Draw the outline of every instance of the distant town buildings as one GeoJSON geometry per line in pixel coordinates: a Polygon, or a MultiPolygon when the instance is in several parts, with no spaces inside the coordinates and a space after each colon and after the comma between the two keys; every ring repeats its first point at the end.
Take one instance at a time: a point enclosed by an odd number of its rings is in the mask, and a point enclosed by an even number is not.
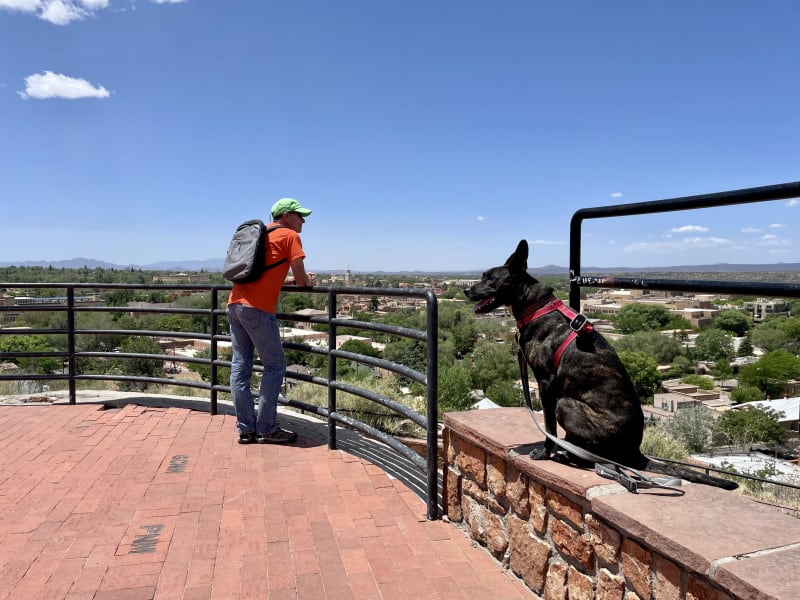
{"type": "Polygon", "coordinates": [[[644,304],[659,304],[676,316],[683,317],[694,327],[702,329],[708,325],[719,312],[719,308],[714,305],[714,298],[707,295],[688,296],[672,295],[667,292],[658,292],[647,290],[634,290],[613,289],[609,290],[601,290],[591,296],[582,299],[581,311],[585,314],[598,314],[613,317],[625,306],[634,302],[644,304]]]}
{"type": "Polygon", "coordinates": [[[789,302],[782,300],[771,300],[764,298],[760,298],[752,302],[746,302],[743,307],[752,315],[753,321],[757,323],[770,316],[789,316],[790,310],[789,302]]]}
{"type": "Polygon", "coordinates": [[[701,406],[714,411],[720,412],[726,410],[732,406],[732,402],[727,394],[717,390],[703,390],[696,386],[683,383],[679,380],[665,380],[661,386],[661,391],[655,393],[653,405],[643,405],[642,408],[646,418],[649,417],[665,423],[671,421],[678,411],[701,406]]]}

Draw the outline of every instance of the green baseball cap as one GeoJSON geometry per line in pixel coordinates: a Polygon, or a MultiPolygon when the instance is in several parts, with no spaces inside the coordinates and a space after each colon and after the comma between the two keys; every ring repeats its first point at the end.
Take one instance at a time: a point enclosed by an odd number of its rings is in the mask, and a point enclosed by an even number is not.
{"type": "Polygon", "coordinates": [[[305,218],[313,212],[309,209],[303,208],[297,200],[290,198],[282,198],[273,205],[271,211],[272,217],[276,219],[286,213],[294,212],[305,218]]]}

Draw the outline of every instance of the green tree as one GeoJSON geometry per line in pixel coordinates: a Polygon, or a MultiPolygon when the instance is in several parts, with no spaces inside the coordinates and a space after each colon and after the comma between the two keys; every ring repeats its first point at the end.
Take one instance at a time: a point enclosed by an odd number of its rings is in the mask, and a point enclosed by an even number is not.
{"type": "Polygon", "coordinates": [[[175,314],[161,317],[158,321],[157,328],[159,330],[171,332],[191,332],[195,333],[198,331],[191,331],[194,324],[189,315],[179,315],[175,314]]]}
{"type": "Polygon", "coordinates": [[[369,343],[362,340],[350,339],[343,343],[339,350],[347,352],[364,355],[365,356],[376,358],[380,356],[380,351],[375,348],[369,343]]]}
{"type": "MultiPolygon", "coordinates": [[[[111,352],[120,346],[123,337],[118,334],[112,333],[98,333],[94,334],[83,334],[76,337],[76,345],[80,351],[111,352]]],[[[76,319],[76,327],[80,329],[86,329],[110,332],[118,328],[115,322],[112,314],[104,312],[88,312],[86,313],[78,313],[76,319]]]]}
{"type": "Polygon", "coordinates": [[[637,331],[648,330],[659,330],[665,328],[670,322],[672,318],[672,314],[663,305],[655,304],[631,303],[621,308],[614,320],[616,327],[625,334],[630,334],[637,331]]]}
{"type": "Polygon", "coordinates": [[[724,381],[733,378],[734,373],[733,368],[729,360],[719,360],[715,362],[713,370],[713,374],[716,379],[720,381],[724,381]]]}
{"type": "Polygon", "coordinates": [[[472,379],[469,370],[460,365],[454,365],[444,370],[439,377],[439,388],[438,395],[440,412],[467,410],[471,404],[470,394],[472,387],[472,379]]]}
{"type": "MultiPolygon", "coordinates": [[[[421,342],[403,339],[386,344],[384,351],[384,358],[392,362],[398,363],[422,373],[426,372],[427,357],[425,345],[421,342]]],[[[399,376],[402,385],[407,385],[410,381],[407,377],[399,376]]]]}
{"type": "Polygon", "coordinates": [[[734,309],[728,309],[720,312],[718,316],[713,319],[710,326],[714,328],[725,330],[738,337],[744,336],[750,328],[751,321],[746,312],[734,309]]]}
{"type": "Polygon", "coordinates": [[[735,404],[739,404],[763,400],[764,398],[764,392],[757,387],[747,386],[740,386],[731,391],[731,399],[735,404]]]}
{"type": "Polygon", "coordinates": [[[278,312],[291,313],[310,308],[314,308],[314,303],[313,294],[306,293],[282,292],[280,296],[278,312]]]}
{"type": "Polygon", "coordinates": [[[743,339],[740,344],[736,354],[740,357],[747,357],[753,355],[753,346],[749,335],[743,339]]]}
{"type": "Polygon", "coordinates": [[[449,348],[455,353],[453,357],[463,357],[470,353],[474,348],[478,335],[477,331],[476,320],[469,309],[464,305],[452,303],[442,303],[439,309],[439,341],[440,345],[450,342],[449,348]]]}
{"type": "Polygon", "coordinates": [[[782,395],[788,380],[800,377],[800,359],[788,352],[781,350],[774,350],[764,355],[756,362],[745,366],[740,369],[739,380],[741,385],[759,388],[766,395],[777,397],[782,395]]]}
{"type": "MultiPolygon", "coordinates": [[[[351,361],[341,358],[337,358],[337,378],[343,378],[352,373],[358,376],[359,372],[363,375],[372,373],[371,367],[362,364],[356,361],[351,361]]],[[[370,357],[376,358],[380,356],[380,352],[370,344],[361,340],[356,340],[352,339],[346,341],[339,349],[343,351],[370,357]]]]}
{"type": "Polygon", "coordinates": [[[778,328],[759,326],[752,330],[751,335],[752,344],[768,352],[771,351],[784,349],[788,341],[788,337],[785,332],[778,328]]]}
{"type": "Polygon", "coordinates": [[[782,443],[786,436],[786,431],[779,422],[779,414],[775,411],[768,409],[761,409],[749,407],[730,410],[721,414],[716,423],[714,431],[714,437],[719,443],[743,447],[747,448],[756,443],[778,444],[782,443]]]}
{"type": "Polygon", "coordinates": [[[655,359],[658,364],[670,364],[679,356],[685,353],[684,349],[679,342],[675,338],[663,335],[657,331],[650,330],[648,331],[638,331],[612,342],[615,347],[618,351],[628,351],[641,352],[647,354],[655,359]]]}
{"type": "Polygon", "coordinates": [[[671,319],[667,326],[667,328],[675,331],[674,336],[679,342],[685,342],[688,337],[688,333],[695,329],[686,317],[674,315],[671,319]]]}
{"type": "MultiPolygon", "coordinates": [[[[139,377],[158,377],[163,376],[163,360],[136,357],[117,360],[120,372],[125,375],[139,377]]],[[[149,354],[163,354],[163,351],[156,341],[150,337],[131,336],[123,339],[120,350],[124,353],[149,354]]],[[[149,383],[142,381],[134,382],[124,381],[119,386],[124,389],[132,389],[142,392],[147,389],[149,383]]]]}
{"type": "Polygon", "coordinates": [[[657,364],[653,358],[643,352],[623,351],[618,354],[622,362],[631,378],[638,397],[642,400],[653,396],[661,381],[657,368],[657,364]]]}
{"type": "MultiPolygon", "coordinates": [[[[50,344],[45,336],[34,334],[30,335],[16,335],[0,336],[0,353],[23,353],[46,352],[53,352],[57,349],[50,344]]],[[[58,372],[61,368],[61,359],[54,357],[14,357],[13,362],[19,366],[21,370],[35,374],[44,374],[58,372]]]]}
{"type": "Polygon", "coordinates": [[[694,407],[677,411],[668,428],[669,432],[673,435],[686,447],[689,452],[704,452],[708,447],[713,429],[714,419],[709,410],[702,406],[694,407]]]}
{"type": "Polygon", "coordinates": [[[504,380],[515,381],[519,376],[518,372],[519,368],[517,360],[511,353],[506,345],[486,340],[480,340],[475,348],[471,370],[473,383],[473,388],[487,391],[493,382],[504,380]]]}
{"type": "MultiPolygon", "coordinates": [[[[305,366],[309,365],[314,354],[309,352],[305,352],[301,350],[297,350],[286,348],[284,349],[287,365],[303,365],[305,366]]],[[[300,337],[295,337],[284,340],[285,343],[303,344],[306,342],[300,337]]]]}
{"type": "Polygon", "coordinates": [[[731,334],[724,330],[711,328],[699,333],[695,341],[694,356],[699,360],[713,361],[724,360],[730,361],[733,357],[734,353],[733,348],[733,342],[731,334]]]}
{"type": "Polygon", "coordinates": [[[677,378],[679,378],[687,374],[694,372],[694,366],[686,355],[677,356],[667,371],[662,370],[660,371],[662,380],[677,378]]]}
{"type": "MultiPolygon", "coordinates": [[[[186,368],[200,375],[202,380],[207,382],[210,381],[211,369],[211,365],[206,363],[192,363],[187,363],[186,368]]],[[[217,384],[228,385],[230,378],[230,368],[220,366],[217,370],[217,384]]],[[[232,349],[229,347],[218,348],[218,360],[230,362],[232,357],[232,349]]],[[[206,359],[210,358],[210,349],[205,348],[195,353],[195,358],[201,358],[206,359]]],[[[254,383],[258,382],[254,374],[251,380],[254,383]]]]}
{"type": "Polygon", "coordinates": [[[405,308],[391,312],[381,316],[380,322],[386,324],[422,330],[426,329],[426,316],[424,312],[413,308],[405,308]]]}
{"type": "Polygon", "coordinates": [[[497,404],[509,407],[518,407],[524,404],[521,387],[520,389],[514,380],[497,380],[489,385],[485,393],[487,397],[497,404]]]}
{"type": "Polygon", "coordinates": [[[786,333],[792,343],[791,351],[800,352],[800,316],[793,316],[785,320],[781,326],[782,330],[786,333]]]}
{"type": "Polygon", "coordinates": [[[795,354],[800,353],[800,317],[793,317],[780,316],[768,318],[752,330],[752,343],[756,346],[760,347],[767,351],[776,350],[780,349],[795,354]]]}
{"type": "MultiPolygon", "coordinates": [[[[210,293],[202,293],[176,299],[175,303],[176,307],[194,309],[209,309],[211,305],[211,297],[210,293]]],[[[185,331],[194,332],[209,332],[210,328],[210,318],[204,314],[192,314],[183,316],[188,319],[185,326],[189,328],[185,331]]],[[[220,321],[225,321],[225,319],[220,319],[220,321]]]]}

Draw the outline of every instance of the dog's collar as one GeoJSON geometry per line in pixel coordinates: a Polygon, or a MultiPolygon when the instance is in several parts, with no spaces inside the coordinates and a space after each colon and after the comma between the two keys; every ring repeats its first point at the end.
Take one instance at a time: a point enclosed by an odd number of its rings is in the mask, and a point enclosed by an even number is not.
{"type": "Polygon", "coordinates": [[[558,368],[562,356],[567,347],[580,335],[593,332],[593,327],[586,317],[581,313],[577,313],[567,306],[562,301],[551,296],[526,308],[517,320],[518,329],[521,330],[527,325],[534,320],[552,312],[558,311],[570,320],[570,332],[563,342],[559,346],[554,355],[554,368],[558,368]]]}

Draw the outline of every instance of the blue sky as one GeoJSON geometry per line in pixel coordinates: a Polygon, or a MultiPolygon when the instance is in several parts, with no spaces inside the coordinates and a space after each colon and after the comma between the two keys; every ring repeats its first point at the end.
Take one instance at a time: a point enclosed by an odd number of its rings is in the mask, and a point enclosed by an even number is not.
{"type": "MultiPolygon", "coordinates": [[[[166,260],[222,258],[232,231],[241,220],[266,216],[274,200],[291,196],[313,210],[302,235],[310,270],[479,270],[503,261],[523,237],[531,243],[529,266],[568,265],[569,219],[580,208],[718,192],[800,180],[800,35],[800,4],[793,0],[620,1],[326,0],[262,1],[0,0],[0,262],[91,258],[121,264],[145,264],[166,260]]],[[[583,266],[647,266],[800,261],[799,201],[786,201],[585,223],[583,266]]]]}

